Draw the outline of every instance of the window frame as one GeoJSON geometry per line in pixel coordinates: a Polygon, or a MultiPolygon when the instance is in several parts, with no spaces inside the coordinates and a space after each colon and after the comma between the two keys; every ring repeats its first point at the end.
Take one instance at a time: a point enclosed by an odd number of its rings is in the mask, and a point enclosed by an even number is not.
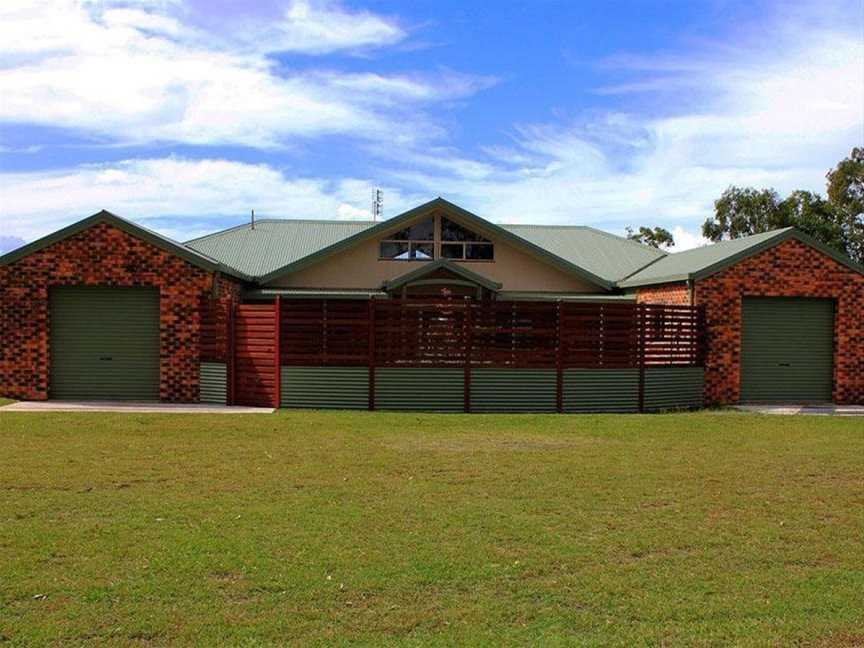
{"type": "Polygon", "coordinates": [[[403,239],[391,238],[395,234],[414,226],[403,227],[378,241],[378,261],[415,262],[429,262],[443,259],[445,260],[463,263],[491,263],[495,261],[495,242],[478,233],[474,230],[444,215],[434,214],[433,239],[403,239]],[[483,240],[443,240],[443,222],[445,218],[483,240]],[[408,256],[403,258],[382,255],[383,246],[387,244],[408,245],[408,256]],[[491,252],[490,258],[467,258],[468,246],[480,246],[489,248],[491,252]],[[432,246],[432,255],[428,258],[418,258],[414,255],[415,246],[432,246]],[[450,257],[443,254],[444,246],[460,246],[462,253],[460,257],[450,257]]]}

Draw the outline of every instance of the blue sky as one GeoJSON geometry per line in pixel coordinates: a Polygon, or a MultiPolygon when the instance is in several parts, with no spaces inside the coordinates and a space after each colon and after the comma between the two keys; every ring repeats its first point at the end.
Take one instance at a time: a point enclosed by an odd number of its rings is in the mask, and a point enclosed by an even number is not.
{"type": "Polygon", "coordinates": [[[682,248],[700,244],[699,225],[711,212],[713,199],[731,184],[824,190],[824,172],[864,140],[864,2],[841,0],[793,2],[659,0],[487,2],[436,0],[343,2],[308,0],[5,0],[0,7],[0,249],[9,249],[105,208],[182,240],[244,221],[253,207],[260,216],[287,218],[368,218],[372,187],[383,187],[386,217],[440,195],[495,221],[593,225],[620,234],[626,225],[662,225],[674,231],[682,248]]]}

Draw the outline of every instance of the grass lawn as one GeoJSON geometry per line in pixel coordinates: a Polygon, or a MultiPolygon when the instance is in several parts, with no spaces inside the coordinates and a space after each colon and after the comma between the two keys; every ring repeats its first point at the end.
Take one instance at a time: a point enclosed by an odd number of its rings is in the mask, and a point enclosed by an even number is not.
{"type": "Polygon", "coordinates": [[[709,413],[660,416],[496,416],[283,412],[270,416],[235,416],[0,413],[0,645],[276,645],[618,645],[852,646],[864,644],[864,420],[709,413]]]}

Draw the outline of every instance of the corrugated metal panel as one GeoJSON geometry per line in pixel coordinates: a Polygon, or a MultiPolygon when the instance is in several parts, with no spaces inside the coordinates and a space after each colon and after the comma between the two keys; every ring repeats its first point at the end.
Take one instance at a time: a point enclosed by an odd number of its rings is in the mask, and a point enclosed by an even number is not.
{"type": "Polygon", "coordinates": [[[648,367],[645,371],[645,410],[657,410],[699,408],[703,406],[704,380],[704,367],[648,367]]]}
{"type": "Polygon", "coordinates": [[[50,291],[50,347],[51,353],[50,392],[51,398],[83,400],[158,400],[160,371],[159,291],[149,288],[82,287],[54,287],[50,291]]]}
{"type": "MultiPolygon", "coordinates": [[[[257,221],[254,231],[244,225],[187,242],[187,246],[222,262],[247,274],[258,277],[308,256],[331,245],[374,226],[372,221],[280,220],[267,219],[257,221]]],[[[565,260],[609,281],[619,280],[664,255],[660,251],[603,231],[583,226],[552,226],[501,224],[501,228],[565,260]]]]}
{"type": "Polygon", "coordinates": [[[281,406],[289,408],[333,409],[368,409],[368,367],[306,366],[281,366],[281,406]]]}
{"type": "Polygon", "coordinates": [[[203,403],[218,404],[227,404],[227,365],[223,363],[201,363],[200,368],[200,400],[203,403]]]}
{"type": "Polygon", "coordinates": [[[743,402],[828,402],[832,400],[834,305],[833,300],[801,298],[744,298],[742,305],[741,395],[743,402]]]}
{"type": "Polygon", "coordinates": [[[506,369],[473,369],[471,373],[471,412],[556,412],[556,371],[552,369],[506,369]]]}
{"type": "Polygon", "coordinates": [[[639,407],[639,369],[569,369],[564,371],[563,382],[563,410],[570,413],[583,412],[637,412],[639,407]]]}
{"type": "Polygon", "coordinates": [[[728,259],[733,259],[739,255],[744,254],[752,248],[763,244],[790,231],[792,228],[785,228],[731,240],[716,243],[677,253],[669,254],[618,284],[622,287],[630,287],[668,281],[683,281],[690,275],[728,259]]]}
{"type": "Polygon", "coordinates": [[[262,219],[257,221],[254,231],[247,224],[187,242],[186,246],[250,275],[261,276],[300,259],[375,225],[370,221],[284,220],[262,219]]]}
{"type": "Polygon", "coordinates": [[[464,411],[464,374],[462,369],[440,368],[401,368],[385,367],[375,369],[375,404],[377,409],[390,410],[441,411],[458,412],[464,411]]]}
{"type": "Polygon", "coordinates": [[[663,257],[664,253],[656,249],[601,230],[585,226],[559,226],[502,224],[501,227],[566,260],[610,281],[620,280],[659,258],[663,257]]]}

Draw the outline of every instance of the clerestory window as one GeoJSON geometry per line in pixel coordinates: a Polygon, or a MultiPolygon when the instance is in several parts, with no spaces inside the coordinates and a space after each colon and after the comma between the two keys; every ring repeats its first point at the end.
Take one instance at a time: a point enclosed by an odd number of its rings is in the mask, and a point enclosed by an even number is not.
{"type": "Polygon", "coordinates": [[[440,217],[440,231],[436,231],[436,219],[431,217],[394,233],[380,241],[379,255],[381,259],[392,260],[412,260],[419,261],[436,259],[436,239],[440,246],[440,258],[463,261],[494,261],[494,246],[491,241],[444,217],[440,217]]]}

